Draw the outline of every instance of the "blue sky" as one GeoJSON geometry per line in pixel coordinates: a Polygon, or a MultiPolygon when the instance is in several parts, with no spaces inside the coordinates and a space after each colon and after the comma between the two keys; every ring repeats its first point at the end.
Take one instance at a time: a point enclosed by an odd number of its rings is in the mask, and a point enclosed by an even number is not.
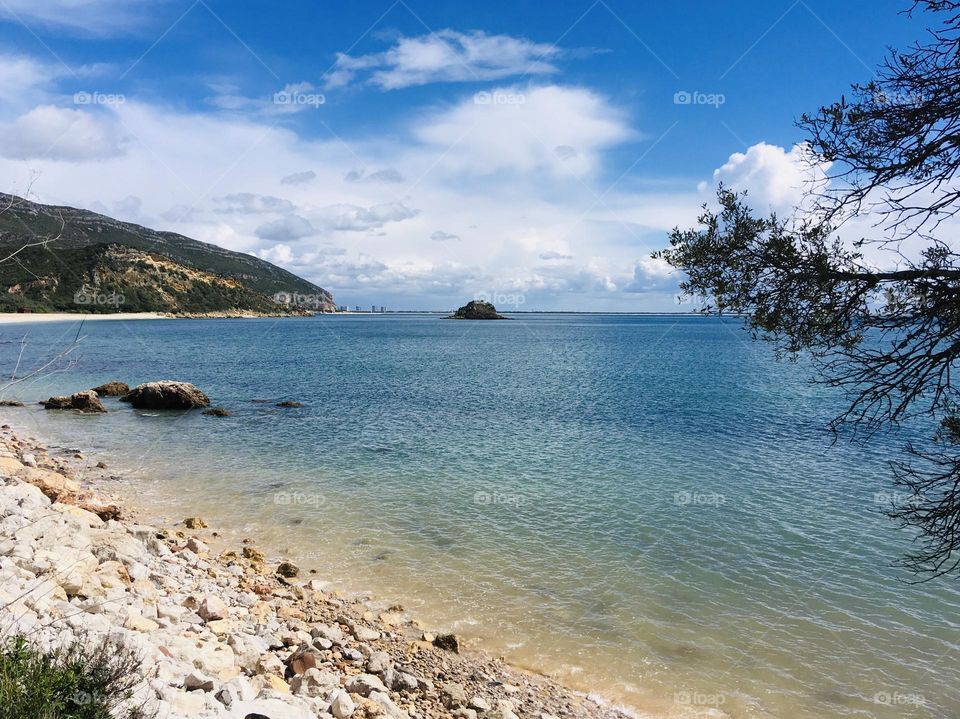
{"type": "Polygon", "coordinates": [[[903,46],[920,36],[926,18],[908,19],[903,0],[629,3],[612,1],[444,3],[413,0],[357,3],[94,0],[0,0],[0,170],[8,191],[30,191],[41,201],[82,206],[267,258],[330,289],[341,303],[447,309],[475,296],[491,297],[508,309],[676,310],[676,275],[648,258],[675,225],[690,225],[718,180],[751,190],[758,208],[784,211],[797,201],[805,170],[795,118],[839,97],[853,81],[867,81],[889,46],[903,46]]]}

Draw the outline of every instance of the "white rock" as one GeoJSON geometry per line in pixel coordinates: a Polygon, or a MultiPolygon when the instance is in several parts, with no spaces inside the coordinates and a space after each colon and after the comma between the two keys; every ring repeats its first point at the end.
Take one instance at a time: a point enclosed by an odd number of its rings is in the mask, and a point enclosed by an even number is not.
{"type": "Polygon", "coordinates": [[[362,674],[351,677],[346,683],[345,687],[348,692],[361,695],[366,697],[372,692],[376,691],[386,693],[387,689],[379,677],[369,674],[362,674]]]}
{"type": "Polygon", "coordinates": [[[226,604],[218,597],[214,595],[205,595],[200,601],[198,609],[198,613],[203,620],[208,621],[226,619],[229,614],[226,604]]]}
{"type": "Polygon", "coordinates": [[[200,690],[208,692],[214,690],[215,683],[213,678],[206,675],[196,669],[187,674],[183,681],[184,688],[188,690],[200,690]]]}
{"type": "Polygon", "coordinates": [[[353,714],[356,709],[355,704],[347,691],[341,690],[336,690],[328,699],[330,706],[330,711],[336,719],[347,719],[353,714]]]}

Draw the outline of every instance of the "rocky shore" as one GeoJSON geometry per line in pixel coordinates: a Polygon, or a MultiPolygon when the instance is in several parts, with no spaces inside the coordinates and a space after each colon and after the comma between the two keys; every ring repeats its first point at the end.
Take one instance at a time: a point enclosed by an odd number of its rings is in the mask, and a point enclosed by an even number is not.
{"type": "Polygon", "coordinates": [[[624,714],[594,699],[466,648],[461,638],[448,634],[434,635],[397,605],[386,607],[331,591],[316,577],[301,577],[295,565],[273,561],[249,538],[237,547],[222,547],[218,532],[199,517],[186,518],[175,526],[150,526],[138,518],[137,509],[112,494],[107,467],[75,450],[56,452],[3,426],[0,430],[0,632],[2,636],[25,635],[45,646],[58,646],[76,637],[109,638],[141,656],[144,675],[132,699],[164,718],[231,717],[247,719],[459,717],[463,719],[613,719],[624,714]]]}

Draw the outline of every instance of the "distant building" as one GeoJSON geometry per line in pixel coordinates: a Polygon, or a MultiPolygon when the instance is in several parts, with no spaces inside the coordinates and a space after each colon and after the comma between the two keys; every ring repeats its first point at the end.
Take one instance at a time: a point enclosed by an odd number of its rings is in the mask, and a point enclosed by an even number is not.
{"type": "Polygon", "coordinates": [[[362,310],[360,306],[355,306],[355,311],[358,312],[362,312],[362,310]]]}
{"type": "Polygon", "coordinates": [[[376,313],[377,311],[377,309],[375,305],[372,305],[371,307],[371,311],[372,313],[376,313]]]}
{"type": "Polygon", "coordinates": [[[386,311],[385,305],[380,307],[380,312],[383,313],[387,312],[386,311]]]}

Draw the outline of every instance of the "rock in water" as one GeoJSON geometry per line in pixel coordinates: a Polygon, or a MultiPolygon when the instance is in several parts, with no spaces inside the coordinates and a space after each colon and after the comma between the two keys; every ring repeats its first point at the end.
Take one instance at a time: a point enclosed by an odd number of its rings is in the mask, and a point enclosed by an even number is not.
{"type": "Polygon", "coordinates": [[[289,400],[278,402],[275,406],[283,408],[298,408],[304,406],[302,402],[289,400]]]}
{"type": "Polygon", "coordinates": [[[16,400],[0,400],[0,407],[23,407],[24,405],[22,401],[16,400]]]}
{"type": "Polygon", "coordinates": [[[113,380],[92,389],[93,392],[102,397],[107,396],[112,396],[120,397],[129,393],[130,387],[125,383],[113,380]]]}
{"type": "Polygon", "coordinates": [[[279,564],[277,568],[277,574],[286,578],[293,578],[298,576],[300,569],[291,562],[285,561],[279,564]]]}
{"type": "Polygon", "coordinates": [[[443,634],[437,635],[433,641],[433,645],[441,649],[455,653],[459,653],[460,649],[460,641],[458,635],[452,634],[443,634]]]}
{"type": "Polygon", "coordinates": [[[227,410],[221,407],[213,407],[215,408],[210,408],[203,411],[202,414],[206,416],[227,417],[231,416],[231,413],[227,410]]]}
{"type": "Polygon", "coordinates": [[[68,396],[54,396],[43,402],[44,409],[71,409],[86,413],[104,413],[107,411],[96,392],[92,390],[87,390],[68,396]]]}
{"type": "Polygon", "coordinates": [[[459,308],[454,314],[447,317],[444,319],[479,320],[503,320],[508,318],[499,314],[493,304],[480,300],[474,300],[459,308]]]}
{"type": "Polygon", "coordinates": [[[191,383],[167,380],[141,384],[122,397],[121,401],[128,402],[134,407],[140,409],[187,409],[205,407],[210,406],[210,400],[205,394],[191,383]]]}

